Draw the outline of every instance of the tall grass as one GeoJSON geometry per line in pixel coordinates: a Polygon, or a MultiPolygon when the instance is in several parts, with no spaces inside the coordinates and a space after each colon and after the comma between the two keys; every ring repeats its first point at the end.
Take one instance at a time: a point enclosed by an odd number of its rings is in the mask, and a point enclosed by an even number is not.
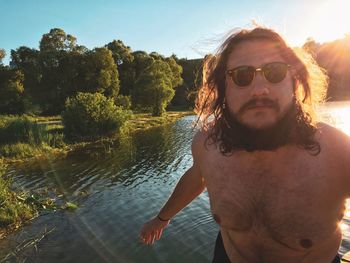
{"type": "Polygon", "coordinates": [[[33,207],[23,202],[19,196],[15,192],[11,191],[10,187],[11,181],[10,179],[4,177],[6,167],[2,159],[0,159],[0,228],[6,227],[10,225],[19,225],[23,221],[27,220],[31,218],[35,215],[35,211],[33,207]]]}
{"type": "Polygon", "coordinates": [[[34,118],[26,116],[2,116],[0,119],[0,156],[7,157],[23,157],[32,156],[38,154],[49,147],[61,147],[65,146],[63,133],[56,130],[49,130],[47,125],[37,123],[34,118]]]}
{"type": "MultiPolygon", "coordinates": [[[[62,125],[60,116],[43,117],[37,116],[30,116],[0,115],[0,158],[3,157],[14,159],[19,159],[47,154],[55,147],[55,152],[63,152],[75,149],[76,146],[82,143],[79,147],[83,146],[85,142],[98,141],[101,139],[114,139],[124,136],[130,132],[136,130],[145,129],[170,123],[183,116],[194,114],[190,112],[169,112],[161,117],[154,117],[147,113],[140,113],[133,115],[131,111],[116,108],[111,110],[111,116],[105,113],[99,113],[99,116],[104,116],[95,121],[85,115],[84,117],[76,116],[77,110],[71,110],[70,118],[67,126],[67,116],[63,123],[66,127],[62,125]],[[73,124],[74,128],[74,132],[65,135],[64,132],[70,129],[73,124]]],[[[97,112],[92,111],[93,115],[97,112]]]]}
{"type": "Polygon", "coordinates": [[[0,127],[0,144],[26,143],[33,145],[40,145],[43,143],[48,141],[48,134],[44,125],[40,125],[33,121],[29,117],[23,116],[25,117],[18,117],[11,120],[11,119],[7,121],[2,123],[2,127],[0,127]]]}

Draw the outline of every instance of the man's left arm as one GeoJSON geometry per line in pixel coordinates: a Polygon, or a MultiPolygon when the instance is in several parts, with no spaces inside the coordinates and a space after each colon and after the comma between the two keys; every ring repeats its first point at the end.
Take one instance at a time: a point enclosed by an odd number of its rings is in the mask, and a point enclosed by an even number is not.
{"type": "Polygon", "coordinates": [[[338,188],[338,193],[343,193],[346,198],[350,198],[350,136],[340,130],[333,127],[329,126],[324,130],[323,135],[323,139],[324,150],[321,144],[321,152],[324,151],[325,161],[330,170],[332,174],[332,180],[338,180],[336,181],[338,188]]]}

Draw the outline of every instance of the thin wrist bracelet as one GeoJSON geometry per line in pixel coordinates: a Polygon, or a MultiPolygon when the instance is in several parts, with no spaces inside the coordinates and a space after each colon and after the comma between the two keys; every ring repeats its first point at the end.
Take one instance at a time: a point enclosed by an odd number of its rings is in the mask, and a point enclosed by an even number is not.
{"type": "Polygon", "coordinates": [[[165,221],[163,222],[168,221],[171,219],[164,220],[166,219],[162,219],[159,215],[158,213],[157,218],[161,221],[165,221]]]}

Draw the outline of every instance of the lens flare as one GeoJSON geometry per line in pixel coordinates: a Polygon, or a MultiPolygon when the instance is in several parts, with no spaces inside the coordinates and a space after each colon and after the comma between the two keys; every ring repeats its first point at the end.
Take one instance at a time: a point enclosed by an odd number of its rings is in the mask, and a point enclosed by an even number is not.
{"type": "Polygon", "coordinates": [[[305,25],[305,32],[311,32],[312,37],[313,37],[319,42],[326,42],[330,41],[344,37],[345,34],[350,33],[350,18],[348,10],[350,9],[350,1],[346,0],[328,0],[318,4],[318,6],[314,10],[310,10],[310,16],[308,19],[309,23],[305,25]]]}

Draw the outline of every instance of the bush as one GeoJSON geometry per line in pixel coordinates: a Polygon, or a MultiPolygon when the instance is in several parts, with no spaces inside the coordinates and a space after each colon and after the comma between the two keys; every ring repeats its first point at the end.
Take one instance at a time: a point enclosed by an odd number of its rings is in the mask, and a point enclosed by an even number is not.
{"type": "Polygon", "coordinates": [[[118,106],[122,107],[123,109],[127,109],[127,110],[131,108],[131,97],[129,96],[118,95],[115,99],[115,105],[118,106]]]}
{"type": "Polygon", "coordinates": [[[94,139],[104,135],[108,135],[120,129],[124,123],[130,116],[130,112],[122,109],[123,108],[115,106],[113,99],[107,98],[103,95],[98,93],[78,93],[75,97],[66,99],[65,111],[62,114],[62,120],[64,127],[64,133],[69,138],[78,139],[94,139]]]}

